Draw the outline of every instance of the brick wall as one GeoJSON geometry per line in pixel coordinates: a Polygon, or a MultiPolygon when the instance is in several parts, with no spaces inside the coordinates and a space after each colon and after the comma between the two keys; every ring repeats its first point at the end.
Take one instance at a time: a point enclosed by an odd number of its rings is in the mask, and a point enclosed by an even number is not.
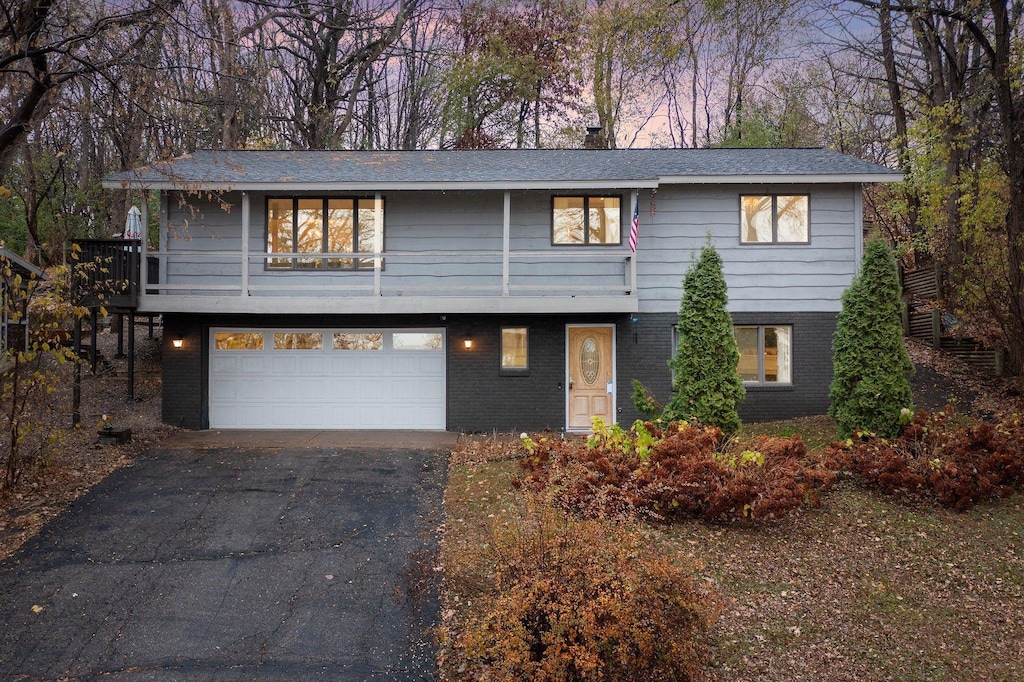
{"type": "MultiPolygon", "coordinates": [[[[659,314],[625,315],[591,316],[408,315],[388,318],[386,322],[371,316],[205,316],[165,314],[163,403],[162,416],[166,423],[192,429],[207,428],[208,352],[205,346],[210,326],[281,327],[443,327],[447,329],[447,429],[474,432],[561,429],[565,424],[565,325],[615,323],[618,422],[627,425],[640,416],[633,408],[631,380],[638,377],[664,403],[671,393],[671,375],[666,363],[674,351],[671,344],[675,314],[659,314]],[[503,377],[500,367],[500,331],[503,326],[528,327],[529,371],[521,375],[503,377]],[[171,338],[184,338],[184,348],[172,349],[171,338]],[[464,339],[473,338],[473,349],[464,349],[464,339]]],[[[737,324],[784,324],[793,326],[793,385],[784,387],[749,387],[739,412],[744,421],[770,420],[825,413],[828,407],[827,392],[831,376],[831,339],[836,323],[835,313],[736,313],[733,317],[737,324]]]]}
{"type": "MultiPolygon", "coordinates": [[[[791,325],[793,330],[792,369],[792,385],[775,387],[748,387],[739,411],[742,421],[764,421],[823,414],[828,410],[828,388],[832,377],[831,344],[837,318],[835,313],[760,313],[734,313],[732,317],[735,324],[791,325]]],[[[628,424],[641,416],[633,409],[631,379],[638,378],[664,403],[671,394],[671,373],[666,363],[674,351],[672,347],[672,328],[677,320],[676,314],[648,314],[637,316],[637,323],[627,322],[618,328],[619,365],[618,370],[618,404],[620,408],[620,423],[628,424]]]]}

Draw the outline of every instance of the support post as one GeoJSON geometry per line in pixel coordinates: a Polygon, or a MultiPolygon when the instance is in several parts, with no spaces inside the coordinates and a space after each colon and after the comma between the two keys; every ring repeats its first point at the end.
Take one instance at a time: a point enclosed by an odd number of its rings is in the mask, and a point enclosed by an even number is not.
{"type": "Polygon", "coordinates": [[[382,201],[380,193],[375,193],[374,204],[374,223],[375,227],[374,234],[374,279],[373,283],[375,296],[382,296],[381,278],[383,242],[383,220],[382,201]]]}
{"type": "Polygon", "coordinates": [[[72,427],[80,425],[81,420],[80,408],[81,402],[81,343],[82,327],[81,318],[76,315],[73,330],[73,342],[74,357],[72,411],[72,427]]]}
{"type": "Polygon", "coordinates": [[[115,357],[117,359],[122,359],[125,357],[124,348],[124,313],[116,313],[116,323],[118,339],[117,342],[117,351],[115,357]]]}
{"type": "Polygon", "coordinates": [[[933,348],[937,350],[941,349],[941,311],[931,311],[931,332],[933,348]]]}
{"type": "Polygon", "coordinates": [[[911,335],[910,322],[909,303],[904,302],[901,307],[901,319],[904,336],[908,337],[911,335]]]}
{"type": "Polygon", "coordinates": [[[134,310],[130,310],[128,314],[129,322],[128,349],[128,355],[127,402],[130,403],[134,401],[134,381],[135,359],[135,315],[134,310]]]}
{"type": "Polygon", "coordinates": [[[248,192],[242,192],[241,217],[241,243],[242,261],[241,265],[242,269],[241,274],[241,296],[246,298],[249,294],[249,251],[250,247],[249,243],[250,223],[250,198],[248,192]]]}
{"type": "Polygon", "coordinates": [[[91,324],[90,335],[90,341],[91,345],[90,352],[90,362],[92,374],[95,374],[97,369],[98,321],[98,308],[94,307],[90,309],[90,320],[91,324]]]}
{"type": "Polygon", "coordinates": [[[133,297],[133,303],[137,305],[138,296],[147,294],[148,272],[147,252],[149,228],[149,209],[148,205],[149,195],[149,190],[143,190],[142,194],[141,209],[141,214],[142,232],[138,257],[138,289],[133,297]]]}
{"type": "Polygon", "coordinates": [[[507,298],[510,294],[510,192],[505,190],[503,204],[503,249],[502,272],[502,295],[507,298]]]}

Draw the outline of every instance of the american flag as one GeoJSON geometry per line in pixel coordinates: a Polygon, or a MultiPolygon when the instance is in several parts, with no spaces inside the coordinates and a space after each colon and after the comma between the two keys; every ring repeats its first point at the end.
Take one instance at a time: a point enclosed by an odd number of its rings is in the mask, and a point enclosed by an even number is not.
{"type": "Polygon", "coordinates": [[[628,244],[631,252],[635,253],[638,241],[638,200],[634,204],[634,211],[632,219],[628,244]]]}

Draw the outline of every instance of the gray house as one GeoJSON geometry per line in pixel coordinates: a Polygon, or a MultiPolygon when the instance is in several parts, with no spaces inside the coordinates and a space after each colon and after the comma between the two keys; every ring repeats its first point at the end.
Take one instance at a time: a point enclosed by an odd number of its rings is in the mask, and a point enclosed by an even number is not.
{"type": "Polygon", "coordinates": [[[842,291],[851,282],[861,255],[863,185],[901,180],[899,172],[822,149],[680,150],[531,150],[370,152],[314,151],[207,151],[108,177],[106,187],[160,190],[160,239],[158,280],[140,284],[137,310],[165,315],[163,420],[192,428],[325,428],[489,430],[588,429],[593,415],[629,424],[637,415],[629,398],[634,377],[667,399],[682,276],[708,237],[722,255],[747,395],[740,412],[748,421],[824,413],[831,374],[830,348],[842,291]],[[633,252],[629,234],[635,210],[639,240],[633,252]]]}

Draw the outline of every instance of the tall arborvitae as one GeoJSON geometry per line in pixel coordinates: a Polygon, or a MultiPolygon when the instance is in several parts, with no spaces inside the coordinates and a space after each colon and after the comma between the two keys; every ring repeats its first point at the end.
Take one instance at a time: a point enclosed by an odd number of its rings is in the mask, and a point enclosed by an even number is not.
{"type": "Polygon", "coordinates": [[[685,275],[678,324],[678,347],[669,364],[674,373],[673,394],[662,415],[665,420],[695,419],[703,424],[718,426],[727,434],[734,433],[740,426],[737,408],[745,393],[737,368],[739,357],[731,318],[727,310],[727,289],[723,274],[721,257],[712,246],[706,245],[685,275]]]}
{"type": "Polygon", "coordinates": [[[900,286],[894,254],[882,239],[874,239],[867,244],[859,273],[844,293],[833,344],[834,375],[830,388],[830,414],[835,420],[842,435],[849,436],[855,428],[885,436],[896,436],[900,429],[901,410],[912,410],[912,396],[908,377],[914,370],[904,344],[900,316],[900,286]]]}

